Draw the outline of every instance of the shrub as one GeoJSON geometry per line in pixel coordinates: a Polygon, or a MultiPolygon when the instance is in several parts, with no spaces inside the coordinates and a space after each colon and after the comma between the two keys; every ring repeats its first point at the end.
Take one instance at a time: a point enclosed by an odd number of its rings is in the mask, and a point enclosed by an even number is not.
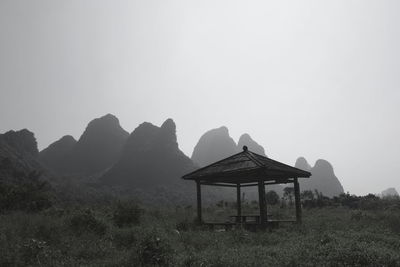
{"type": "Polygon", "coordinates": [[[266,200],[268,204],[275,205],[279,203],[280,196],[279,198],[279,196],[275,191],[271,190],[266,193],[266,200]]]}
{"type": "Polygon", "coordinates": [[[361,209],[366,210],[374,210],[383,209],[384,207],[382,200],[378,197],[372,194],[369,194],[365,196],[360,198],[359,205],[361,209]]]}
{"type": "Polygon", "coordinates": [[[48,208],[52,206],[50,191],[50,186],[48,182],[40,180],[40,173],[36,172],[32,172],[27,175],[19,173],[18,179],[24,181],[13,184],[14,183],[0,183],[0,212],[10,211],[17,210],[21,210],[29,212],[36,212],[48,208]]]}
{"type": "Polygon", "coordinates": [[[39,263],[39,255],[43,253],[47,247],[46,242],[37,240],[35,239],[30,239],[22,245],[20,249],[20,253],[21,259],[25,264],[28,264],[39,263]]]}
{"type": "Polygon", "coordinates": [[[136,225],[140,223],[141,216],[143,213],[143,211],[136,203],[132,202],[119,202],[113,214],[113,221],[116,226],[121,227],[136,225]]]}
{"type": "Polygon", "coordinates": [[[194,222],[192,222],[188,219],[186,218],[176,223],[176,230],[181,231],[189,231],[189,230],[194,228],[195,224],[199,223],[198,222],[196,218],[194,222]]]}
{"type": "Polygon", "coordinates": [[[382,248],[371,246],[364,242],[359,242],[361,243],[344,244],[344,246],[334,247],[329,247],[327,260],[332,263],[334,263],[338,266],[399,266],[400,262],[400,257],[390,251],[380,249],[382,248]]]}
{"type": "Polygon", "coordinates": [[[365,217],[364,213],[363,212],[359,210],[354,210],[356,211],[352,211],[351,214],[351,220],[359,221],[365,217]]]}
{"type": "Polygon", "coordinates": [[[152,230],[144,234],[144,235],[139,242],[131,258],[133,262],[142,266],[169,266],[172,264],[174,252],[169,242],[167,237],[162,233],[155,230],[152,230]]]}
{"type": "Polygon", "coordinates": [[[396,213],[389,213],[385,216],[384,220],[387,226],[394,232],[400,234],[400,214],[396,213]]]}
{"type": "Polygon", "coordinates": [[[285,199],[289,201],[289,205],[292,206],[293,204],[294,192],[294,188],[292,187],[285,187],[284,190],[284,195],[283,195],[285,199]]]}
{"type": "Polygon", "coordinates": [[[105,234],[107,227],[103,222],[99,220],[94,216],[92,211],[89,209],[83,212],[80,212],[72,217],[70,220],[69,224],[73,232],[78,235],[81,235],[86,232],[93,233],[98,235],[102,235],[105,234]]]}
{"type": "Polygon", "coordinates": [[[114,234],[113,239],[114,242],[116,246],[120,248],[122,247],[126,248],[130,248],[134,245],[133,244],[137,242],[138,236],[137,232],[133,229],[129,228],[125,228],[123,229],[117,229],[114,234]]]}

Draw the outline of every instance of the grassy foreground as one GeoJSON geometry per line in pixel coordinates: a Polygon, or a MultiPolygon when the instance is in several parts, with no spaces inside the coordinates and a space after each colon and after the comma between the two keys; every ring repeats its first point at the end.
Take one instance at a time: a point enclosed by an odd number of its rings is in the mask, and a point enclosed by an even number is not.
{"type": "MultiPolygon", "coordinates": [[[[350,209],[345,207],[329,207],[305,209],[303,213],[303,225],[287,225],[264,232],[251,232],[243,230],[221,231],[210,231],[192,224],[195,212],[191,207],[163,210],[155,208],[144,209],[131,202],[105,205],[98,207],[52,208],[36,213],[29,213],[18,211],[0,215],[0,266],[231,266],[400,266],[400,208],[369,210],[350,209]]],[[[211,207],[206,210],[211,218],[212,213],[221,213],[217,207],[211,207]]]]}

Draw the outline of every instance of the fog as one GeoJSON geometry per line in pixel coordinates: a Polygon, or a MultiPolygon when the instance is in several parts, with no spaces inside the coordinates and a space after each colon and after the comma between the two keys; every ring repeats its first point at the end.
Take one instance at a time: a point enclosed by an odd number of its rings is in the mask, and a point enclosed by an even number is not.
{"type": "Polygon", "coordinates": [[[190,157],[197,141],[205,131],[224,125],[228,127],[236,142],[242,133],[248,133],[264,147],[268,156],[293,165],[297,157],[304,156],[312,165],[319,157],[330,161],[346,191],[358,194],[377,193],[389,187],[400,189],[398,166],[400,166],[400,117],[400,34],[399,1],[338,0],[332,1],[214,1],[136,1],[72,0],[68,1],[48,0],[1,0],[0,6],[0,133],[12,129],[28,128],[36,134],[40,149],[69,133],[78,138],[90,120],[108,113],[116,115],[125,129],[130,132],[142,122],[147,121],[160,125],[167,117],[176,121],[180,148],[190,157]]]}

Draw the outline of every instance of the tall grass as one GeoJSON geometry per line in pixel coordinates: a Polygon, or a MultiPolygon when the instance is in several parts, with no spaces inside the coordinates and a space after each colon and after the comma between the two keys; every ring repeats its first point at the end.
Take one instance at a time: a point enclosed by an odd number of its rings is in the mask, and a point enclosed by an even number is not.
{"type": "MultiPolygon", "coordinates": [[[[119,205],[80,207],[61,209],[55,207],[36,213],[14,212],[0,215],[0,266],[400,266],[400,210],[393,205],[388,209],[353,209],[346,207],[329,207],[305,209],[303,213],[303,225],[288,224],[263,232],[251,232],[241,229],[226,231],[210,231],[194,224],[195,210],[190,207],[178,207],[174,209],[160,209],[140,207],[133,203],[120,203],[119,205]]],[[[234,211],[234,205],[220,206],[213,205],[205,209],[206,217],[226,216],[234,211]]],[[[275,206],[270,211],[292,214],[293,210],[279,211],[280,206],[275,206]]],[[[256,206],[249,204],[247,212],[255,212],[256,206]]]]}

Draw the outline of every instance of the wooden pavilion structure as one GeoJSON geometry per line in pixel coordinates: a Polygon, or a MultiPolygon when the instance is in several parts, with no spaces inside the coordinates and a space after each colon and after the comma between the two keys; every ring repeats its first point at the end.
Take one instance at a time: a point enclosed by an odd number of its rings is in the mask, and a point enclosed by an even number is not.
{"type": "Polygon", "coordinates": [[[226,223],[205,223],[202,218],[201,186],[205,185],[229,187],[234,187],[237,191],[237,215],[235,224],[255,224],[263,228],[273,221],[268,221],[267,214],[267,209],[265,195],[265,186],[276,184],[287,184],[293,183],[294,187],[296,216],[296,220],[293,222],[301,223],[302,218],[300,198],[300,190],[298,178],[309,178],[311,173],[290,166],[261,155],[252,152],[244,145],[243,151],[239,153],[185,175],[182,178],[186,180],[192,180],[196,182],[197,187],[197,213],[198,221],[203,224],[216,225],[226,225],[226,223]],[[246,216],[242,215],[241,208],[241,187],[258,186],[259,208],[259,215],[257,215],[257,219],[251,222],[246,221],[246,216]]]}

